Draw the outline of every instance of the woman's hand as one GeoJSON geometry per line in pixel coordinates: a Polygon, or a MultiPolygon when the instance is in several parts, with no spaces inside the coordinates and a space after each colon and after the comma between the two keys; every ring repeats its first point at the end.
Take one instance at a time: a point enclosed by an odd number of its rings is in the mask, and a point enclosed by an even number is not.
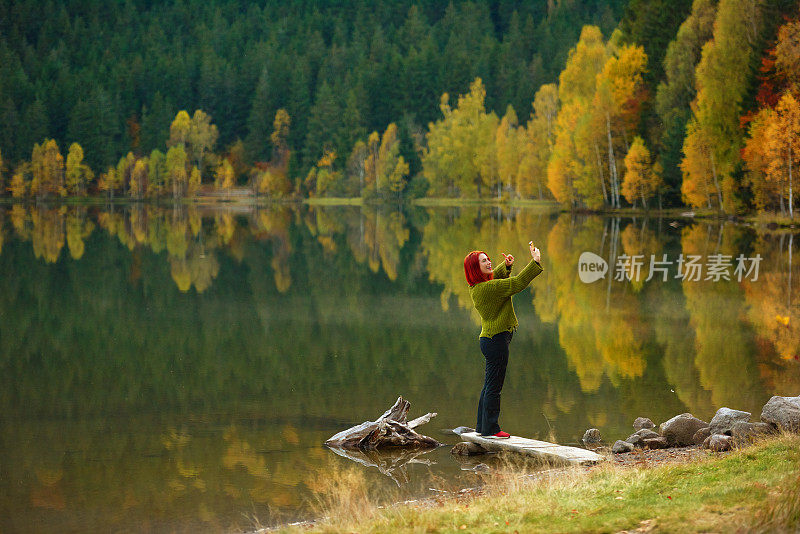
{"type": "Polygon", "coordinates": [[[501,253],[503,256],[505,260],[506,267],[509,268],[513,265],[514,259],[513,255],[506,255],[505,253],[501,253]]]}
{"type": "Polygon", "coordinates": [[[534,246],[533,242],[531,241],[530,240],[529,245],[531,255],[534,261],[535,261],[540,264],[541,258],[541,254],[538,248],[534,246]]]}

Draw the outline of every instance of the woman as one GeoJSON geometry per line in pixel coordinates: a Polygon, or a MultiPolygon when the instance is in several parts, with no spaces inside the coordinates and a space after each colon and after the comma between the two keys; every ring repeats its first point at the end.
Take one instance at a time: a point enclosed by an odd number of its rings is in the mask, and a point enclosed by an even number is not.
{"type": "Polygon", "coordinates": [[[473,251],[466,256],[464,262],[465,275],[470,288],[470,294],[476,309],[480,315],[482,328],[479,338],[481,350],[486,360],[485,381],[479,400],[476,431],[483,436],[498,438],[509,438],[509,434],[501,430],[498,422],[500,410],[500,396],[505,376],[509,352],[509,346],[514,330],[519,326],[510,297],[527,287],[533,279],[542,272],[540,251],[529,241],[532,260],[517,276],[510,277],[514,257],[503,253],[505,260],[493,272],[491,261],[483,251],[473,251]]]}

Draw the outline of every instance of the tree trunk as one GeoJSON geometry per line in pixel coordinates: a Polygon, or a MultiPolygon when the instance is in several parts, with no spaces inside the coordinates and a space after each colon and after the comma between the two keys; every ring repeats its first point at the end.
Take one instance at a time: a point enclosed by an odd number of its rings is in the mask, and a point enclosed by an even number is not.
{"type": "Polygon", "coordinates": [[[597,167],[599,171],[600,175],[600,179],[602,190],[604,202],[606,204],[608,204],[608,197],[605,185],[604,178],[602,171],[602,160],[600,154],[599,147],[595,141],[594,146],[597,163],[597,167]]]}
{"type": "Polygon", "coordinates": [[[792,178],[793,180],[792,173],[792,160],[791,147],[789,150],[788,164],[789,175],[788,173],[789,183],[789,209],[790,219],[793,219],[793,187],[792,178]]]}
{"type": "Polygon", "coordinates": [[[612,191],[612,207],[620,208],[619,196],[619,192],[616,166],[613,145],[610,121],[610,117],[608,113],[606,113],[607,136],[608,144],[610,179],[612,191]]]}
{"type": "Polygon", "coordinates": [[[712,167],[712,174],[714,182],[715,187],[717,192],[718,200],[719,203],[718,208],[719,210],[724,212],[721,191],[719,186],[717,174],[716,170],[715,159],[713,153],[710,156],[712,167]]]}
{"type": "Polygon", "coordinates": [[[430,413],[407,422],[407,413],[410,407],[410,402],[399,396],[394,405],[375,421],[368,421],[338,433],[326,440],[325,445],[347,449],[373,450],[381,448],[397,447],[410,448],[430,448],[441,444],[434,439],[417,433],[413,429],[428,422],[438,414],[430,413]]]}

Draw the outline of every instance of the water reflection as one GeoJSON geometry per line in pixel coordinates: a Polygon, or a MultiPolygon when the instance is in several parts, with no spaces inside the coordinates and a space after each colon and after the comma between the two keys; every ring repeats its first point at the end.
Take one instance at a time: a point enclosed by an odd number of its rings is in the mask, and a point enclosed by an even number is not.
{"type": "MultiPolygon", "coordinates": [[[[504,394],[503,425],[517,433],[575,443],[587,427],[597,426],[609,440],[627,436],[634,418],[643,414],[657,421],[685,411],[709,418],[720,405],[749,410],[757,417],[768,396],[800,394],[800,286],[793,234],[724,223],[588,216],[493,208],[301,207],[199,209],[193,206],[57,207],[15,205],[0,207],[0,413],[0,530],[216,530],[252,526],[246,516],[268,523],[277,518],[301,516],[310,493],[309,476],[331,460],[332,453],[320,445],[330,434],[369,418],[402,393],[422,411],[438,411],[441,427],[471,425],[483,369],[476,339],[478,328],[463,276],[462,257],[470,250],[483,249],[496,259],[501,251],[514,253],[521,262],[531,238],[542,248],[545,272],[514,301],[520,320],[504,394]],[[619,262],[623,257],[739,256],[761,257],[758,278],[682,280],[673,262],[665,279],[619,262]],[[584,251],[594,252],[610,265],[607,277],[591,284],[580,281],[577,260],[584,251]]],[[[423,475],[456,476],[460,468],[443,448],[406,464],[396,458],[359,458],[376,477],[424,493],[429,485],[423,475]]]]}

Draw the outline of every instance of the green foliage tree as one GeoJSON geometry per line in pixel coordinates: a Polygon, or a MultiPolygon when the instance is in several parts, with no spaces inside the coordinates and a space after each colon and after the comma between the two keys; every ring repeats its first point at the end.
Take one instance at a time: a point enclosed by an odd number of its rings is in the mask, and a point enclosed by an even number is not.
{"type": "Polygon", "coordinates": [[[672,205],[681,202],[679,196],[681,180],[680,164],[683,140],[686,135],[686,126],[691,114],[691,103],[695,97],[695,69],[700,60],[702,47],[711,38],[716,14],[717,0],[694,0],[690,14],[680,26],[674,39],[668,44],[664,58],[664,78],[657,86],[655,97],[655,110],[662,124],[659,136],[660,144],[657,160],[664,170],[665,202],[672,205]]]}
{"type": "Polygon", "coordinates": [[[173,198],[176,199],[183,197],[186,193],[189,177],[187,171],[187,162],[188,160],[186,152],[182,144],[175,144],[167,151],[165,159],[166,177],[165,186],[171,189],[173,198]]]}
{"type": "MultiPolygon", "coordinates": [[[[732,214],[742,207],[739,192],[740,183],[735,173],[741,162],[740,155],[744,134],[739,119],[745,108],[745,98],[754,74],[750,67],[756,53],[754,45],[758,40],[761,23],[761,4],[754,0],[720,0],[714,25],[713,39],[704,45],[695,76],[697,91],[691,122],[695,122],[698,126],[689,128],[697,135],[702,136],[709,149],[708,157],[721,195],[720,209],[732,214]]],[[[684,153],[692,147],[688,141],[684,143],[684,153]]]]}
{"type": "Polygon", "coordinates": [[[432,194],[453,196],[458,195],[469,197],[480,196],[496,182],[496,155],[494,140],[499,120],[494,113],[487,113],[484,106],[485,90],[482,79],[478,78],[471,84],[469,93],[459,96],[456,107],[451,109],[447,93],[442,96],[440,107],[444,118],[429,125],[427,140],[428,145],[422,159],[423,173],[430,183],[432,194]]]}

